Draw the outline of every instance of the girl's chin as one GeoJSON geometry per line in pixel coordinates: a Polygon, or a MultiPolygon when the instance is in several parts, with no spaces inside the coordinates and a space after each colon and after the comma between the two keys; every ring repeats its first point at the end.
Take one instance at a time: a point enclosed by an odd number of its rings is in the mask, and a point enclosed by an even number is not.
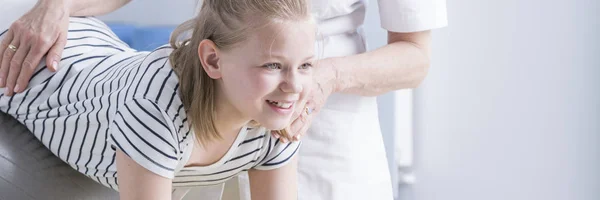
{"type": "Polygon", "coordinates": [[[281,125],[267,126],[263,125],[263,127],[267,128],[265,129],[274,130],[281,130],[286,128],[290,125],[281,125]]]}
{"type": "Polygon", "coordinates": [[[267,129],[272,130],[279,130],[287,128],[290,124],[288,119],[286,124],[280,121],[270,121],[262,122],[264,123],[259,122],[259,124],[267,129]]]}
{"type": "Polygon", "coordinates": [[[254,121],[258,122],[261,126],[267,129],[272,130],[279,130],[284,129],[290,126],[292,117],[291,115],[289,116],[266,115],[265,115],[261,115],[263,116],[257,116],[254,121]]]}

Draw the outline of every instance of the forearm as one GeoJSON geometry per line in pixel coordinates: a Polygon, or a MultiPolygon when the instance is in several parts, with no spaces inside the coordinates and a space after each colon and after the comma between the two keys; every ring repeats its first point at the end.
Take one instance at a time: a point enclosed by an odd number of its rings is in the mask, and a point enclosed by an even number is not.
{"type": "Polygon", "coordinates": [[[389,34],[389,44],[381,48],[366,53],[343,57],[334,58],[331,62],[336,75],[335,82],[335,92],[347,93],[368,96],[377,96],[391,91],[417,87],[425,77],[429,68],[430,58],[430,52],[429,48],[430,38],[429,32],[422,32],[408,37],[389,34]]]}
{"type": "Polygon", "coordinates": [[[70,2],[70,7],[71,13],[70,11],[71,16],[83,16],[100,15],[112,12],[130,2],[130,0],[64,0],[70,2]]]}
{"type": "Polygon", "coordinates": [[[116,157],[116,161],[119,195],[121,200],[132,200],[136,199],[153,200],[166,200],[171,199],[172,184],[172,180],[158,175],[141,166],[135,161],[128,156],[121,150],[117,150],[116,157]]]}
{"type": "Polygon", "coordinates": [[[297,162],[297,156],[294,156],[293,160],[282,167],[277,169],[261,171],[262,170],[249,170],[249,174],[251,195],[251,199],[258,200],[297,200],[297,162]]]}
{"type": "Polygon", "coordinates": [[[131,0],[39,0],[38,3],[43,4],[50,7],[57,7],[59,6],[63,8],[68,12],[70,16],[87,16],[100,15],[104,14],[109,13],[127,4],[131,0]]]}

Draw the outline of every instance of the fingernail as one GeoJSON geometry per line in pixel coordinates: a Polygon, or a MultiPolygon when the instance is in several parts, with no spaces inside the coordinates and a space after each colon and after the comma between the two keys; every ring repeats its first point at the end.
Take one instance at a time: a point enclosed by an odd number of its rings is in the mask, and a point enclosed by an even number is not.
{"type": "Polygon", "coordinates": [[[20,86],[17,84],[14,89],[13,91],[16,93],[19,92],[20,86]]]}
{"type": "Polygon", "coordinates": [[[53,61],[52,66],[53,70],[55,70],[56,72],[58,65],[57,61],[53,61]]]}
{"type": "Polygon", "coordinates": [[[277,134],[273,134],[273,136],[277,139],[281,138],[279,137],[281,136],[277,134]]]}

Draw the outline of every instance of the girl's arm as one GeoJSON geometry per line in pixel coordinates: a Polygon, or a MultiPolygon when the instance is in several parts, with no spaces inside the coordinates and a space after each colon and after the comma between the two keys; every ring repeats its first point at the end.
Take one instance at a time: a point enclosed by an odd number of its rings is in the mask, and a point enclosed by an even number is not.
{"type": "Polygon", "coordinates": [[[297,159],[295,155],[291,161],[284,166],[273,170],[260,170],[252,169],[248,171],[250,181],[251,199],[256,200],[297,200],[297,159]]]}
{"type": "Polygon", "coordinates": [[[121,200],[166,200],[171,199],[172,185],[172,180],[158,175],[146,169],[138,164],[120,150],[117,150],[116,158],[118,175],[118,185],[121,200]]]}

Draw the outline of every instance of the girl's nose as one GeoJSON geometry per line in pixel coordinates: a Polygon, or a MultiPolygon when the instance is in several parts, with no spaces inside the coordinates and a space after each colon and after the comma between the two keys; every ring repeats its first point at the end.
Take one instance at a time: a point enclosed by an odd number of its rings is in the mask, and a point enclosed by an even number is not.
{"type": "Polygon", "coordinates": [[[300,93],[302,90],[303,88],[301,83],[297,82],[298,81],[290,82],[287,81],[282,84],[281,85],[281,89],[283,92],[290,93],[300,93]]]}
{"type": "Polygon", "coordinates": [[[282,84],[281,85],[281,89],[283,92],[290,93],[300,93],[302,90],[301,78],[299,76],[294,70],[291,70],[284,74],[286,74],[282,84]]]}

